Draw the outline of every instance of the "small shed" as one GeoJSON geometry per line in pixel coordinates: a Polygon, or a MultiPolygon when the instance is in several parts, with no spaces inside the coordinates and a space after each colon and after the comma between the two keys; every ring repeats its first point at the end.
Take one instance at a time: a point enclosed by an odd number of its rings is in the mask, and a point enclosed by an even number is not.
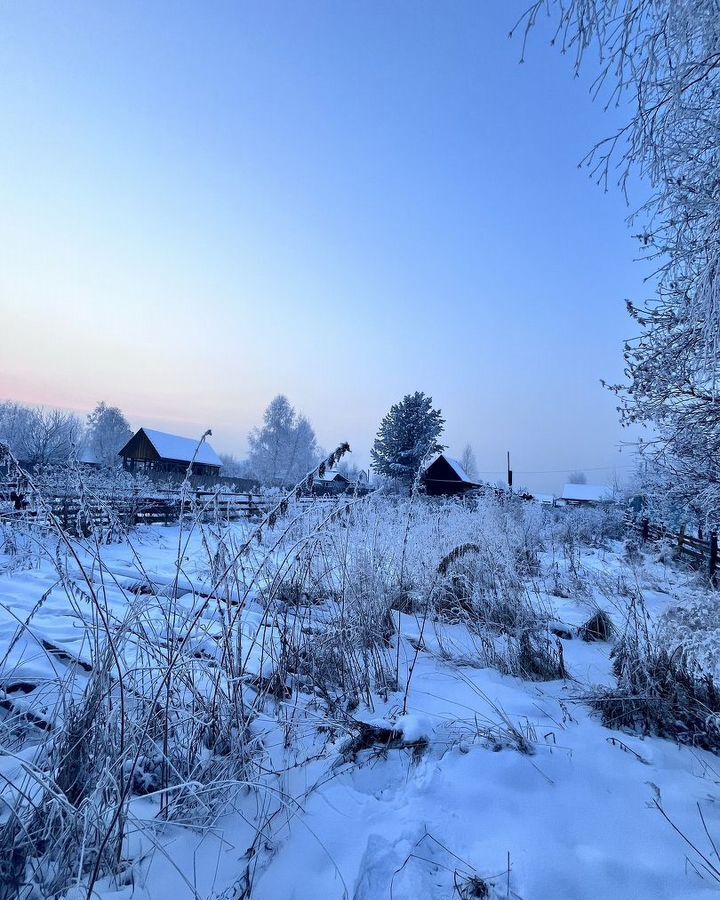
{"type": "Polygon", "coordinates": [[[210,445],[204,441],[201,445],[197,439],[184,437],[141,427],[119,452],[125,468],[133,471],[137,470],[184,474],[192,460],[194,474],[204,476],[218,474],[222,465],[221,460],[210,445]]]}
{"type": "Polygon", "coordinates": [[[338,471],[334,470],[326,470],[322,476],[315,476],[313,487],[313,492],[317,494],[338,494],[347,491],[351,484],[350,480],[338,471]]]}
{"type": "Polygon", "coordinates": [[[100,468],[100,463],[94,450],[90,447],[85,446],[77,455],[77,461],[79,465],[90,468],[100,468]]]}
{"type": "Polygon", "coordinates": [[[428,495],[452,495],[461,494],[473,489],[481,487],[480,483],[473,481],[467,474],[458,460],[441,453],[424,470],[422,478],[428,495]]]}
{"type": "Polygon", "coordinates": [[[543,506],[555,506],[555,496],[551,494],[544,494],[534,493],[531,495],[531,499],[543,506]]]}
{"type": "Polygon", "coordinates": [[[598,505],[613,502],[614,497],[612,488],[606,485],[580,484],[565,484],[561,498],[567,505],[584,506],[598,505]]]}

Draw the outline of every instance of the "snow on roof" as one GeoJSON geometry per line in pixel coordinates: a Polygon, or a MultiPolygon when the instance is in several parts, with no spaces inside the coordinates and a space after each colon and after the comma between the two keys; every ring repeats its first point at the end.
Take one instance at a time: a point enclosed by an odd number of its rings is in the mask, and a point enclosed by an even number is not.
{"type": "Polygon", "coordinates": [[[77,460],[79,463],[93,465],[98,463],[97,455],[93,449],[89,447],[85,447],[78,453],[77,460]]]}
{"type": "Polygon", "coordinates": [[[193,438],[187,438],[151,429],[143,428],[143,431],[160,456],[161,458],[189,463],[195,456],[195,462],[206,465],[221,467],[222,463],[212,447],[207,442],[203,442],[198,449],[198,440],[193,438]]]}
{"type": "Polygon", "coordinates": [[[470,484],[474,484],[478,483],[467,474],[462,465],[457,459],[450,457],[443,453],[439,453],[435,458],[426,468],[426,470],[438,460],[442,457],[448,463],[460,480],[470,484]]]}
{"type": "Polygon", "coordinates": [[[338,479],[345,481],[349,481],[346,477],[339,472],[335,470],[326,470],[322,476],[316,476],[316,480],[324,482],[332,482],[338,479]]]}
{"type": "Polygon", "coordinates": [[[475,483],[468,475],[459,461],[444,454],[442,454],[445,459],[461,480],[471,483],[475,483]]]}
{"type": "Polygon", "coordinates": [[[563,490],[562,499],[576,501],[596,501],[594,502],[608,501],[613,499],[613,489],[606,485],[580,484],[566,484],[563,490]]]}

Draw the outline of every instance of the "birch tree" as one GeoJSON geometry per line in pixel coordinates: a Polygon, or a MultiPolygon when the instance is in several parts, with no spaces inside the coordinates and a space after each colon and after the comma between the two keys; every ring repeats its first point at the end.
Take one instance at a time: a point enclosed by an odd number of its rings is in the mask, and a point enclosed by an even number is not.
{"type": "Polygon", "coordinates": [[[250,432],[248,439],[250,450],[248,464],[253,474],[263,483],[280,485],[297,484],[317,463],[321,455],[313,428],[307,418],[296,412],[285,395],[277,395],[265,409],[263,425],[250,432]]]}
{"type": "Polygon", "coordinates": [[[105,402],[100,402],[87,417],[86,445],[93,451],[96,461],[103,467],[113,467],[119,464],[118,452],[131,437],[133,433],[127,420],[121,410],[117,407],[108,406],[105,402]]]}
{"type": "Polygon", "coordinates": [[[708,522],[720,523],[720,170],[720,0],[538,0],[518,23],[526,41],[543,13],[556,23],[555,41],[572,59],[577,73],[590,55],[601,63],[592,91],[607,104],[621,104],[631,110],[624,126],[593,148],[584,162],[605,188],[614,171],[623,190],[632,171],[641,175],[651,186],[651,198],[631,217],[645,258],[652,262],[658,285],[656,295],[641,303],[628,302],[628,309],[639,331],[624,347],[626,383],[611,386],[618,396],[623,424],[650,423],[654,434],[639,446],[651,465],[664,474],[679,503],[701,502],[708,522]]]}
{"type": "Polygon", "coordinates": [[[18,458],[24,463],[41,469],[49,465],[57,465],[66,463],[81,440],[83,430],[81,421],[77,416],[59,409],[47,409],[40,407],[29,407],[9,401],[0,403],[0,439],[6,442],[18,458]]]}
{"type": "Polygon", "coordinates": [[[478,474],[477,469],[477,462],[474,451],[470,443],[467,443],[464,448],[460,458],[460,462],[466,474],[471,478],[476,478],[478,474]]]}

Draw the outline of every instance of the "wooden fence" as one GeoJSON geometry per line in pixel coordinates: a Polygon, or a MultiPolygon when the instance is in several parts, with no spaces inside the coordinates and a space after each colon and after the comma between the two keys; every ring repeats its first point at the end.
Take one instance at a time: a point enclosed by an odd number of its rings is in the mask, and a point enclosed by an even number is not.
{"type": "Polygon", "coordinates": [[[251,518],[265,512],[270,505],[268,499],[256,494],[203,491],[193,491],[182,497],[179,491],[168,491],[156,496],[142,496],[131,494],[123,494],[104,497],[81,497],[76,494],[49,493],[39,500],[26,495],[18,509],[11,499],[12,492],[22,493],[15,484],[3,484],[0,488],[0,499],[14,504],[8,516],[31,518],[37,521],[50,517],[48,511],[66,532],[76,535],[86,535],[95,530],[109,530],[116,526],[126,528],[141,524],[171,524],[179,521],[183,515],[196,515],[206,522],[218,518],[229,521],[251,518]]]}
{"type": "Polygon", "coordinates": [[[652,523],[646,518],[642,519],[630,518],[626,523],[631,530],[640,534],[642,542],[666,540],[675,544],[676,553],[678,557],[686,557],[691,563],[699,568],[707,568],[712,584],[716,585],[718,578],[718,536],[716,532],[711,532],[708,540],[688,534],[684,526],[679,532],[674,532],[652,523]]]}
{"type": "MultiPolygon", "coordinates": [[[[82,498],[76,494],[47,493],[40,499],[25,495],[21,508],[9,510],[6,515],[13,518],[28,518],[36,521],[49,520],[48,511],[67,533],[78,536],[100,531],[108,533],[114,528],[120,530],[142,524],[161,524],[168,525],[178,522],[184,515],[197,517],[204,521],[222,520],[235,521],[257,517],[268,511],[278,501],[258,494],[201,490],[194,490],[182,495],[178,489],[160,492],[154,496],[143,496],[127,493],[95,498],[91,496],[82,498]]],[[[22,493],[22,486],[14,482],[0,483],[0,500],[11,502],[12,493],[22,493]]],[[[336,499],[335,495],[301,497],[298,501],[301,505],[331,502],[336,499]]]]}
{"type": "Polygon", "coordinates": [[[236,521],[260,515],[268,508],[268,501],[259,495],[204,492],[193,492],[185,497],[169,492],[165,496],[136,498],[112,498],[97,504],[89,503],[83,505],[77,497],[53,498],[50,503],[53,512],[64,529],[77,534],[89,531],[88,524],[82,520],[90,513],[93,527],[108,528],[115,522],[127,527],[143,524],[161,524],[168,525],[178,522],[184,515],[197,517],[203,521],[215,520],[236,521]]]}

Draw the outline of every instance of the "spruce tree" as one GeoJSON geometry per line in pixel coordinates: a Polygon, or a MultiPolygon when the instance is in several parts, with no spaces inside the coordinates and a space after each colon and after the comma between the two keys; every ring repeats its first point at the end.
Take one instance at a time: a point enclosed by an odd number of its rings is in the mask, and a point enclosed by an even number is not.
{"type": "Polygon", "coordinates": [[[444,428],[445,421],[440,410],[432,408],[432,398],[422,392],[407,395],[398,403],[393,405],[382,421],[371,452],[373,469],[379,474],[409,484],[414,480],[424,459],[432,453],[441,452],[445,447],[437,442],[444,428]]]}

